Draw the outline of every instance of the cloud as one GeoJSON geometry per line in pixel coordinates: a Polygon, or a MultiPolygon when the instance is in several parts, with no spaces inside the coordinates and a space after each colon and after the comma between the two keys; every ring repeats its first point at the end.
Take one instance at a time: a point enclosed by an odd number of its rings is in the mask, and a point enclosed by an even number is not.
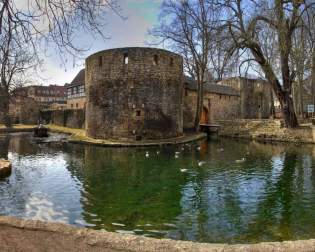
{"type": "MultiPolygon", "coordinates": [[[[84,56],[87,56],[95,52],[106,49],[120,47],[144,46],[147,39],[147,32],[157,21],[159,11],[159,7],[163,0],[121,0],[120,2],[122,10],[122,14],[128,18],[126,20],[113,13],[109,13],[107,19],[107,24],[104,28],[104,32],[110,36],[110,40],[97,39],[90,35],[84,33],[76,35],[77,43],[81,45],[89,45],[90,49],[86,52],[84,56]]],[[[84,68],[84,60],[82,59],[76,62],[78,66],[73,67],[71,63],[66,64],[66,68],[60,65],[60,59],[56,56],[54,56],[45,60],[45,70],[43,74],[48,79],[47,83],[43,83],[44,85],[52,83],[57,84],[63,84],[72,80],[80,69],[84,68]]],[[[54,55],[52,51],[49,54],[54,55]]]]}

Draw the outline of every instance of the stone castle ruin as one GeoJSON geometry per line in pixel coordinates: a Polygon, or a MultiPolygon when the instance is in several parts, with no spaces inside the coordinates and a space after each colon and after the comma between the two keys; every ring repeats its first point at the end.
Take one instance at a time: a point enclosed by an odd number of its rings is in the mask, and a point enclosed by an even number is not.
{"type": "Polygon", "coordinates": [[[177,137],[183,135],[183,61],[181,56],[162,49],[144,48],[122,48],[102,51],[92,55],[86,59],[86,67],[85,80],[87,100],[86,111],[86,125],[87,135],[94,138],[103,139],[136,140],[159,139],[177,137]]]}
{"type": "MultiPolygon", "coordinates": [[[[184,130],[190,131],[194,126],[197,103],[197,84],[195,80],[184,76],[182,57],[174,53],[162,49],[131,47],[105,50],[96,53],[86,58],[86,66],[78,75],[71,84],[67,85],[68,102],[71,106],[64,110],[43,111],[42,118],[51,123],[67,127],[86,129],[87,136],[98,139],[127,141],[160,140],[182,136],[184,130]],[[84,105],[80,107],[79,100],[84,105]]],[[[204,83],[204,94],[200,124],[221,124],[221,121],[241,119],[262,119],[269,118],[271,114],[272,97],[272,91],[269,83],[263,80],[238,77],[232,77],[218,82],[210,81],[204,83]]]]}

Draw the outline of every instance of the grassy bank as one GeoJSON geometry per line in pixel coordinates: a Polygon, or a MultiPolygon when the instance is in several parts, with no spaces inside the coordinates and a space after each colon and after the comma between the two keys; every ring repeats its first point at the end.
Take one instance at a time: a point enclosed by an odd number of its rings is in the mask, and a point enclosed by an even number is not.
{"type": "Polygon", "coordinates": [[[10,128],[7,128],[5,125],[1,124],[0,125],[0,134],[19,132],[32,132],[35,125],[31,125],[17,124],[12,125],[10,128]]]}
{"type": "Polygon", "coordinates": [[[159,140],[134,141],[120,141],[96,139],[86,136],[86,131],[83,129],[77,129],[69,128],[53,125],[48,125],[48,127],[51,131],[56,132],[62,133],[71,134],[71,139],[70,137],[69,142],[73,143],[84,144],[104,146],[118,147],[122,147],[124,146],[128,147],[143,146],[169,145],[179,144],[184,143],[195,141],[206,138],[206,133],[192,133],[186,134],[182,136],[174,138],[159,140]]]}

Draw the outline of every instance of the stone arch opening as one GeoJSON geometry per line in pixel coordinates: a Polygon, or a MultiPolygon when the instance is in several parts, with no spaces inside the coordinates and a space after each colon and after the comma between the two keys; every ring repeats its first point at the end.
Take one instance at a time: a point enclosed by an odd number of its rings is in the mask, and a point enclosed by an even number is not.
{"type": "Polygon", "coordinates": [[[200,124],[208,124],[209,122],[209,112],[208,107],[207,109],[204,105],[203,107],[200,120],[200,124]]]}

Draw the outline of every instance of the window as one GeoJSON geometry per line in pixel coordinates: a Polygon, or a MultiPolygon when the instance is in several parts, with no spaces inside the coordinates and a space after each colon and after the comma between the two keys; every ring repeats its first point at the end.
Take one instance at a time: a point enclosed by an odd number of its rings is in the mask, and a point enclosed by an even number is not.
{"type": "Polygon", "coordinates": [[[219,98],[221,99],[222,97],[220,94],[219,98]]]}
{"type": "Polygon", "coordinates": [[[81,96],[80,97],[85,95],[85,92],[84,85],[80,85],[82,86],[79,86],[79,92],[78,90],[79,95],[77,96],[81,96]]]}
{"type": "Polygon", "coordinates": [[[99,56],[99,67],[103,66],[102,65],[102,56],[99,56]]]}
{"type": "Polygon", "coordinates": [[[71,108],[73,108],[73,104],[71,104],[71,108]]]}
{"type": "Polygon", "coordinates": [[[136,112],[136,116],[139,116],[137,117],[141,116],[141,110],[137,110],[136,112]]]}
{"type": "Polygon", "coordinates": [[[124,63],[126,66],[129,62],[129,60],[128,53],[124,53],[124,63]]]}
{"type": "Polygon", "coordinates": [[[170,60],[170,66],[173,66],[174,64],[174,59],[172,57],[170,60]]]}
{"type": "Polygon", "coordinates": [[[78,108],[78,103],[76,103],[76,108],[78,108]]]}
{"type": "Polygon", "coordinates": [[[153,65],[158,65],[159,61],[158,63],[158,55],[154,55],[153,65]]]}

